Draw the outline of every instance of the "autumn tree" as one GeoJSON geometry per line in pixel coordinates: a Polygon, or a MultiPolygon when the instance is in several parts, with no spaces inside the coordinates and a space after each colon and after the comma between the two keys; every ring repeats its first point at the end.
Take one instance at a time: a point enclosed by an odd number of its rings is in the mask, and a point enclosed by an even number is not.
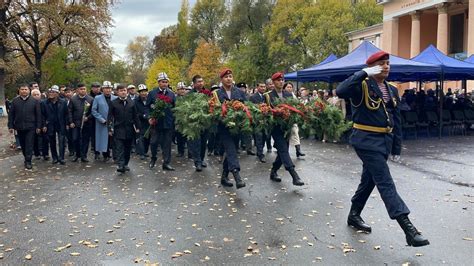
{"type": "Polygon", "coordinates": [[[181,58],[175,53],[164,55],[156,58],[149,68],[146,81],[146,84],[149,89],[151,89],[158,86],[157,77],[160,72],[166,72],[170,80],[170,84],[173,88],[179,82],[185,80],[185,75],[184,75],[186,67],[186,61],[181,58]]]}
{"type": "Polygon", "coordinates": [[[107,30],[111,25],[111,17],[109,9],[113,2],[104,0],[98,1],[48,1],[44,3],[35,4],[30,1],[13,0],[8,1],[7,14],[12,20],[8,29],[8,33],[15,42],[12,51],[20,53],[28,63],[34,70],[34,80],[41,83],[43,71],[43,61],[48,50],[56,44],[67,46],[79,43],[81,47],[85,47],[90,50],[100,50],[107,49],[108,34],[107,30]]]}
{"type": "Polygon", "coordinates": [[[144,83],[146,78],[146,71],[150,63],[150,59],[152,52],[152,44],[147,36],[138,36],[131,40],[128,44],[126,48],[126,55],[127,65],[129,72],[130,78],[133,84],[144,83]]]}
{"type": "Polygon", "coordinates": [[[192,25],[194,32],[198,34],[199,39],[203,39],[209,43],[215,43],[220,38],[221,34],[221,29],[225,22],[224,18],[226,13],[225,4],[225,0],[197,0],[192,10],[191,15],[191,19],[192,25]]]}
{"type": "Polygon", "coordinates": [[[198,74],[201,75],[207,84],[214,84],[218,83],[218,73],[221,68],[222,53],[220,49],[217,45],[209,43],[203,40],[201,40],[196,50],[192,63],[188,72],[188,77],[191,79],[193,76],[198,74]]]}
{"type": "Polygon", "coordinates": [[[191,30],[189,24],[189,4],[188,0],[182,0],[181,8],[178,14],[177,34],[178,38],[179,46],[179,54],[180,56],[190,60],[192,54],[190,50],[192,46],[191,34],[191,30]]]}
{"type": "Polygon", "coordinates": [[[178,36],[177,25],[173,25],[162,29],[159,35],[154,37],[153,42],[153,57],[160,57],[175,53],[175,54],[179,54],[179,49],[180,51],[178,36]]]}

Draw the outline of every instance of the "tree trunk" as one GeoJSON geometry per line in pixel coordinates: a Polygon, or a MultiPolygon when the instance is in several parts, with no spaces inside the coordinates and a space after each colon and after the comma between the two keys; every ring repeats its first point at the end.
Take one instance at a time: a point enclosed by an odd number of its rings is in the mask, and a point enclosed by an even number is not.
{"type": "Polygon", "coordinates": [[[5,77],[6,73],[5,68],[6,68],[5,57],[6,52],[5,41],[7,37],[6,24],[6,10],[7,6],[3,0],[1,0],[0,7],[0,107],[2,107],[4,112],[6,111],[5,106],[5,77]]]}

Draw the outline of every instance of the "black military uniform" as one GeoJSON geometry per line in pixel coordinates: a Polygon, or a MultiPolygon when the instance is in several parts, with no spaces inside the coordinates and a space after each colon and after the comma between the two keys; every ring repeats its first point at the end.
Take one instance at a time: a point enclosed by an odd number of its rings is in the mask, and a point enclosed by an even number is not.
{"type": "MultiPolygon", "coordinates": [[[[236,136],[231,134],[225,125],[219,122],[218,129],[218,133],[220,137],[221,142],[224,147],[225,153],[225,158],[223,162],[223,172],[221,178],[221,185],[230,187],[233,185],[228,178],[229,172],[233,172],[232,173],[236,182],[236,187],[238,188],[245,187],[246,184],[243,182],[240,176],[240,167],[239,160],[237,154],[237,144],[239,139],[239,135],[236,136]]],[[[220,87],[219,89],[213,92],[215,98],[216,96],[220,103],[224,103],[226,101],[235,100],[243,102],[246,100],[245,94],[240,90],[233,86],[230,91],[226,91],[224,87],[220,87]]],[[[224,69],[220,74],[221,79],[227,75],[233,72],[229,69],[224,69]]]]}
{"type": "Polygon", "coordinates": [[[128,166],[131,152],[132,144],[135,139],[136,129],[140,130],[141,126],[137,110],[134,101],[128,98],[123,99],[117,98],[112,101],[109,107],[108,117],[109,129],[112,133],[116,145],[115,147],[117,156],[118,166],[117,172],[123,172],[131,170],[128,166]]]}
{"type": "MultiPolygon", "coordinates": [[[[379,191],[391,219],[397,219],[406,234],[408,245],[421,246],[429,244],[428,240],[424,239],[408,219],[409,209],[396,191],[395,185],[391,176],[387,162],[389,155],[400,155],[401,149],[401,126],[400,111],[398,107],[399,99],[397,89],[392,86],[385,81],[379,84],[374,78],[368,78],[368,73],[372,71],[368,68],[354,74],[339,85],[336,92],[338,96],[351,101],[352,106],[353,130],[350,141],[363,164],[361,182],[352,199],[352,205],[348,220],[348,224],[360,230],[370,232],[371,228],[361,219],[360,214],[375,186],[379,191]]],[[[373,68],[382,66],[388,68],[388,62],[380,60],[388,60],[389,54],[380,52],[371,56],[367,61],[368,66],[377,63],[383,63],[373,68]]],[[[382,68],[375,72],[381,73],[382,68]]]]}
{"type": "MultiPolygon", "coordinates": [[[[273,163],[270,175],[270,180],[277,182],[282,182],[281,178],[278,176],[277,172],[283,164],[285,168],[289,173],[292,177],[293,181],[293,185],[300,186],[304,185],[304,182],[300,178],[295,170],[295,167],[293,163],[289,154],[289,141],[285,138],[284,133],[285,133],[280,126],[274,126],[272,130],[271,135],[274,141],[274,146],[277,150],[277,157],[273,163]]],[[[278,94],[276,88],[275,89],[265,94],[266,100],[268,105],[274,106],[275,102],[279,99],[289,98],[293,98],[293,94],[292,94],[283,90],[282,89],[281,94],[278,94]]],[[[278,79],[283,78],[283,73],[278,72],[272,75],[272,80],[274,81],[278,79]]]]}

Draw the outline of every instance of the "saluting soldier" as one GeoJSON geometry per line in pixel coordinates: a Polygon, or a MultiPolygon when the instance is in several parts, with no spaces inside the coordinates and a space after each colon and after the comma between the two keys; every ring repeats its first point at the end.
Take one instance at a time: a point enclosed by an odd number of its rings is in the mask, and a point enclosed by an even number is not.
{"type": "MultiPolygon", "coordinates": [[[[298,186],[303,186],[304,182],[300,178],[295,169],[295,165],[293,163],[289,154],[289,140],[284,137],[284,132],[280,126],[277,125],[273,127],[271,135],[274,140],[274,146],[277,150],[277,156],[272,166],[270,175],[270,179],[275,182],[281,182],[282,180],[277,173],[277,172],[283,164],[285,168],[289,173],[292,177],[293,181],[293,185],[298,186]]],[[[283,90],[284,80],[284,75],[281,71],[273,74],[271,78],[275,87],[272,91],[265,93],[267,104],[274,106],[275,102],[280,99],[289,98],[293,98],[293,94],[283,90]]]]}
{"type": "MultiPolygon", "coordinates": [[[[223,162],[223,172],[221,178],[221,184],[226,187],[231,187],[233,186],[228,177],[230,171],[233,174],[236,184],[237,189],[247,186],[241,178],[240,173],[240,166],[237,154],[237,148],[236,144],[238,143],[239,135],[235,136],[231,134],[224,124],[219,123],[218,128],[220,139],[225,151],[225,158],[223,162]]],[[[244,102],[246,98],[245,94],[240,90],[238,88],[234,87],[232,69],[226,68],[220,72],[220,76],[222,85],[219,89],[214,92],[214,97],[217,97],[220,103],[233,100],[244,102]]]]}
{"type": "Polygon", "coordinates": [[[371,232],[371,227],[364,222],[360,215],[375,186],[377,187],[391,219],[396,219],[405,233],[408,246],[422,246],[430,244],[413,225],[408,217],[410,211],[398,193],[389,170],[387,160],[391,154],[393,160],[398,161],[401,150],[401,122],[399,106],[399,98],[397,89],[386,82],[390,69],[389,54],[380,50],[368,58],[365,64],[369,66],[355,73],[338,86],[336,92],[339,97],[350,100],[353,110],[352,118],[354,123],[350,143],[354,146],[356,153],[363,163],[361,181],[355,194],[352,198],[352,204],[348,219],[349,225],[366,232],[371,232]]]}

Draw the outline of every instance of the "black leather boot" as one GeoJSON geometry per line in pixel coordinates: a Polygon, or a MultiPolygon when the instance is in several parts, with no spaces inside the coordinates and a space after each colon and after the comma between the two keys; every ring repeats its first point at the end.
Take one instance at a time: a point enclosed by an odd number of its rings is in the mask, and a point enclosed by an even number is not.
{"type": "Polygon", "coordinates": [[[228,171],[224,170],[223,171],[221,178],[221,184],[225,187],[232,187],[233,185],[232,181],[231,183],[228,177],[229,173],[228,171]]]}
{"type": "Polygon", "coordinates": [[[150,169],[155,167],[157,159],[157,158],[152,157],[150,162],[149,167],[150,169]]]}
{"type": "Polygon", "coordinates": [[[399,224],[405,233],[406,237],[407,244],[410,246],[417,247],[428,245],[430,244],[428,240],[424,237],[421,234],[414,226],[409,219],[407,215],[404,214],[397,217],[396,219],[399,224]]]}
{"type": "Polygon", "coordinates": [[[242,188],[246,186],[246,183],[241,179],[240,174],[238,170],[233,170],[232,173],[234,177],[236,184],[237,189],[242,188]]]}
{"type": "Polygon", "coordinates": [[[294,168],[292,168],[288,170],[293,179],[293,185],[298,186],[303,186],[304,184],[304,183],[301,179],[297,173],[294,168]]]}
{"type": "Polygon", "coordinates": [[[283,180],[278,176],[277,172],[277,169],[275,169],[272,167],[270,175],[270,179],[275,182],[280,182],[283,180]]]}
{"type": "Polygon", "coordinates": [[[305,154],[301,152],[301,149],[300,145],[295,145],[296,153],[297,157],[304,157],[305,155],[305,154]]]}
{"type": "Polygon", "coordinates": [[[371,232],[371,227],[367,224],[365,222],[361,217],[360,215],[362,210],[362,208],[352,204],[348,218],[347,223],[351,226],[358,230],[360,230],[369,233],[371,232]]]}

